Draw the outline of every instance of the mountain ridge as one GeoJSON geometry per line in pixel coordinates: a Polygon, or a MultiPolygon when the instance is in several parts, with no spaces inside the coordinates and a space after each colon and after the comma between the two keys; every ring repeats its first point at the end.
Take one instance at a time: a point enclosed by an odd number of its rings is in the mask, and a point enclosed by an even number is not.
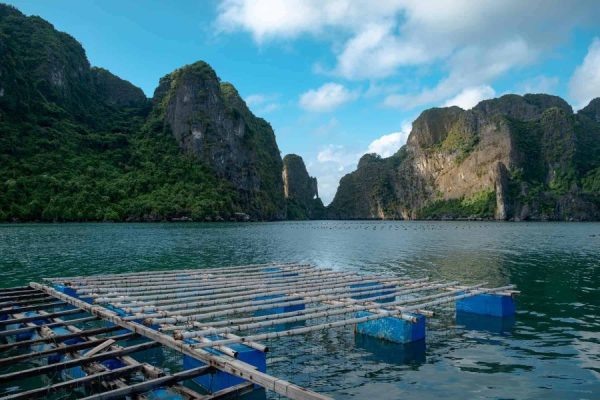
{"type": "Polygon", "coordinates": [[[375,155],[366,155],[361,158],[355,171],[342,178],[335,197],[328,207],[328,217],[335,219],[373,218],[378,219],[427,219],[594,220],[600,217],[600,204],[597,187],[600,164],[600,125],[598,121],[599,99],[592,100],[589,105],[577,113],[561,97],[542,94],[527,94],[522,96],[510,94],[494,99],[484,100],[469,111],[457,107],[435,108],[426,110],[415,120],[406,145],[390,158],[382,159],[375,155]]]}

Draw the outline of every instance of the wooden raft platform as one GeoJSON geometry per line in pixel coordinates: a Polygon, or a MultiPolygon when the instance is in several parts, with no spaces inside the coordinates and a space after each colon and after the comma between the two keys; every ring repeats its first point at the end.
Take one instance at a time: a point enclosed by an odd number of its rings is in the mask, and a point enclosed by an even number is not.
{"type": "Polygon", "coordinates": [[[88,399],[112,399],[134,396],[138,398],[160,398],[159,391],[166,391],[183,399],[214,399],[228,397],[252,390],[255,384],[292,399],[330,399],[325,396],[267,374],[265,353],[269,349],[261,341],[337,327],[354,326],[356,331],[389,340],[403,342],[422,340],[425,334],[425,316],[433,317],[435,308],[454,302],[466,311],[502,317],[514,312],[512,297],[516,292],[513,285],[486,289],[484,283],[466,286],[451,282],[335,271],[297,263],[273,263],[232,267],[157,271],[46,279],[47,285],[32,283],[26,287],[0,290],[0,335],[6,344],[0,344],[4,358],[0,360],[0,372],[8,367],[10,371],[0,375],[0,384],[8,383],[18,388],[18,381],[34,377],[47,377],[44,386],[23,391],[15,390],[0,399],[29,399],[75,388],[86,387],[81,397],[88,399]],[[184,356],[184,371],[170,374],[134,356],[161,346],[172,348],[184,356]],[[181,384],[189,379],[212,390],[212,394],[202,394],[181,384]],[[285,324],[301,322],[301,326],[285,329],[285,324]]]}

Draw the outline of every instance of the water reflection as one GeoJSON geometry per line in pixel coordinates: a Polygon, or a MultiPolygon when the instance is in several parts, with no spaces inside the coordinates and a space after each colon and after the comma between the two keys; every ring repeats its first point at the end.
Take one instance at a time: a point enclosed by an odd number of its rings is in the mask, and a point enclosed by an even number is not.
{"type": "MultiPolygon", "coordinates": [[[[517,315],[513,321],[489,321],[484,318],[454,317],[453,306],[437,310],[438,315],[428,321],[426,341],[422,350],[389,348],[389,344],[355,336],[350,327],[269,341],[269,371],[277,376],[342,399],[391,398],[439,399],[444,398],[595,398],[600,389],[600,224],[447,222],[409,222],[323,221],[244,224],[79,224],[57,225],[0,225],[0,264],[3,286],[21,285],[43,277],[172,268],[190,268],[279,261],[300,261],[337,269],[474,282],[483,280],[494,286],[515,283],[522,294],[517,297],[517,315]]],[[[157,362],[175,370],[181,362],[174,355],[154,355],[157,362]]]]}
{"type": "Polygon", "coordinates": [[[355,333],[355,346],[364,350],[371,354],[370,358],[374,361],[387,364],[408,365],[416,369],[422,364],[426,363],[426,344],[425,340],[405,344],[395,343],[383,340],[366,335],[355,333]]]}
{"type": "Polygon", "coordinates": [[[458,325],[465,329],[489,332],[499,335],[510,333],[514,328],[516,319],[515,316],[506,317],[502,318],[476,314],[465,312],[456,312],[456,321],[458,325]]]}

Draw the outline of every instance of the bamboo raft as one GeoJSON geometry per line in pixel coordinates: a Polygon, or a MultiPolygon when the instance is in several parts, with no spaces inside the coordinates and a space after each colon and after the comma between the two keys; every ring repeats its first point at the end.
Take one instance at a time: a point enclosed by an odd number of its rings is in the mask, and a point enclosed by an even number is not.
{"type": "Polygon", "coordinates": [[[0,349],[4,356],[0,361],[0,371],[8,368],[9,372],[0,375],[0,384],[12,384],[31,377],[46,377],[47,382],[41,387],[10,392],[0,399],[26,399],[43,397],[66,390],[85,387],[80,396],[87,399],[157,398],[168,393],[182,399],[219,399],[238,395],[253,390],[256,385],[292,399],[329,399],[329,397],[266,374],[266,354],[268,347],[262,341],[339,327],[354,326],[356,331],[385,339],[402,342],[424,339],[425,317],[434,317],[434,310],[450,303],[465,304],[468,310],[484,314],[489,311],[489,300],[512,308],[512,298],[517,292],[512,285],[490,288],[481,283],[467,286],[451,282],[335,271],[297,263],[271,263],[232,267],[159,271],[44,279],[47,284],[31,283],[25,287],[0,290],[0,338],[4,339],[0,349]],[[167,347],[183,355],[184,371],[169,373],[135,356],[153,349],[167,347]],[[218,387],[206,395],[183,384],[192,381],[206,388],[208,379],[218,387]],[[480,310],[472,300],[485,302],[485,311],[480,310]],[[290,328],[284,324],[301,323],[290,328]]]}

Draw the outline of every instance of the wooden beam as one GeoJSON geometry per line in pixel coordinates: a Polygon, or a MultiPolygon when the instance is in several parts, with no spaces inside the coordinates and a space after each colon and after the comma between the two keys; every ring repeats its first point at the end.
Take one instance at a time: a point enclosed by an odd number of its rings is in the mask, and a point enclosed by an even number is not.
{"type": "MultiPolygon", "coordinates": [[[[26,317],[9,319],[5,320],[0,320],[0,327],[15,324],[30,322],[37,320],[41,320],[75,314],[84,313],[81,309],[76,308],[74,309],[68,310],[51,313],[40,315],[26,317]]],[[[18,309],[13,312],[21,312],[18,309]]]]}
{"type": "Polygon", "coordinates": [[[66,369],[112,358],[119,357],[141,351],[160,346],[160,343],[154,342],[147,342],[117,350],[101,353],[88,358],[82,358],[64,361],[59,363],[12,372],[0,376],[0,383],[8,382],[33,376],[57,372],[66,369]]]}
{"type": "Polygon", "coordinates": [[[18,294],[2,296],[0,294],[0,302],[13,302],[19,300],[26,299],[30,299],[42,297],[47,297],[45,293],[34,292],[30,294],[18,294]]]}
{"type": "MultiPolygon", "coordinates": [[[[99,316],[89,316],[87,317],[50,323],[43,326],[50,328],[61,326],[71,325],[79,323],[83,323],[99,319],[99,316]]],[[[0,330],[0,337],[16,335],[22,333],[38,329],[40,326],[28,326],[26,327],[13,329],[11,330],[0,330]]],[[[37,317],[38,320],[44,317],[37,317]]]]}
{"type": "MultiPolygon", "coordinates": [[[[93,347],[103,343],[109,338],[100,338],[101,339],[90,340],[70,345],[55,347],[37,352],[26,353],[2,359],[0,359],[0,366],[8,365],[52,354],[61,354],[73,352],[93,347]]],[[[130,339],[138,335],[132,332],[125,334],[114,336],[109,339],[120,340],[130,339]]]]}
{"type": "Polygon", "coordinates": [[[222,400],[230,398],[237,398],[242,395],[248,393],[253,390],[254,386],[251,382],[246,382],[238,385],[232,386],[202,397],[200,400],[222,400]]]}
{"type": "Polygon", "coordinates": [[[120,399],[124,397],[147,392],[158,387],[171,385],[181,381],[190,379],[213,372],[215,369],[209,366],[200,367],[161,377],[141,382],[136,384],[106,392],[86,397],[81,400],[105,400],[120,399]]]}
{"type": "MultiPolygon", "coordinates": [[[[5,351],[11,348],[17,347],[28,346],[32,344],[41,343],[57,343],[62,342],[69,339],[83,337],[100,334],[112,332],[113,331],[123,329],[118,326],[111,326],[109,327],[105,327],[87,330],[75,333],[60,335],[54,335],[47,337],[38,338],[25,341],[16,342],[0,345],[0,351],[5,351]]],[[[49,326],[51,324],[41,326],[40,328],[49,326]]]]}
{"type": "MultiPolygon", "coordinates": [[[[32,282],[31,286],[53,296],[100,317],[105,320],[114,323],[182,353],[216,368],[266,388],[294,400],[331,400],[329,396],[322,395],[259,371],[249,364],[223,356],[214,355],[208,352],[196,349],[182,341],[178,341],[146,326],[124,320],[115,313],[100,306],[94,306],[64,294],[44,285],[32,282]]],[[[105,355],[105,352],[97,356],[105,355]]]]}
{"type": "Polygon", "coordinates": [[[75,388],[86,385],[98,380],[103,381],[107,379],[112,379],[129,375],[141,369],[143,365],[139,364],[137,365],[130,365],[120,368],[106,371],[75,379],[69,380],[52,385],[42,387],[6,396],[0,398],[0,400],[25,400],[47,396],[61,390],[75,388]]]}
{"type": "Polygon", "coordinates": [[[0,302],[0,307],[7,307],[22,306],[40,303],[46,301],[54,299],[50,296],[45,295],[45,296],[37,298],[25,300],[13,300],[4,302],[0,302]]]}
{"type": "Polygon", "coordinates": [[[12,307],[0,309],[0,313],[13,313],[17,312],[21,313],[23,312],[36,310],[50,308],[55,307],[66,306],[69,305],[61,301],[57,302],[54,302],[37,304],[33,305],[23,306],[18,305],[17,308],[12,307]]]}

